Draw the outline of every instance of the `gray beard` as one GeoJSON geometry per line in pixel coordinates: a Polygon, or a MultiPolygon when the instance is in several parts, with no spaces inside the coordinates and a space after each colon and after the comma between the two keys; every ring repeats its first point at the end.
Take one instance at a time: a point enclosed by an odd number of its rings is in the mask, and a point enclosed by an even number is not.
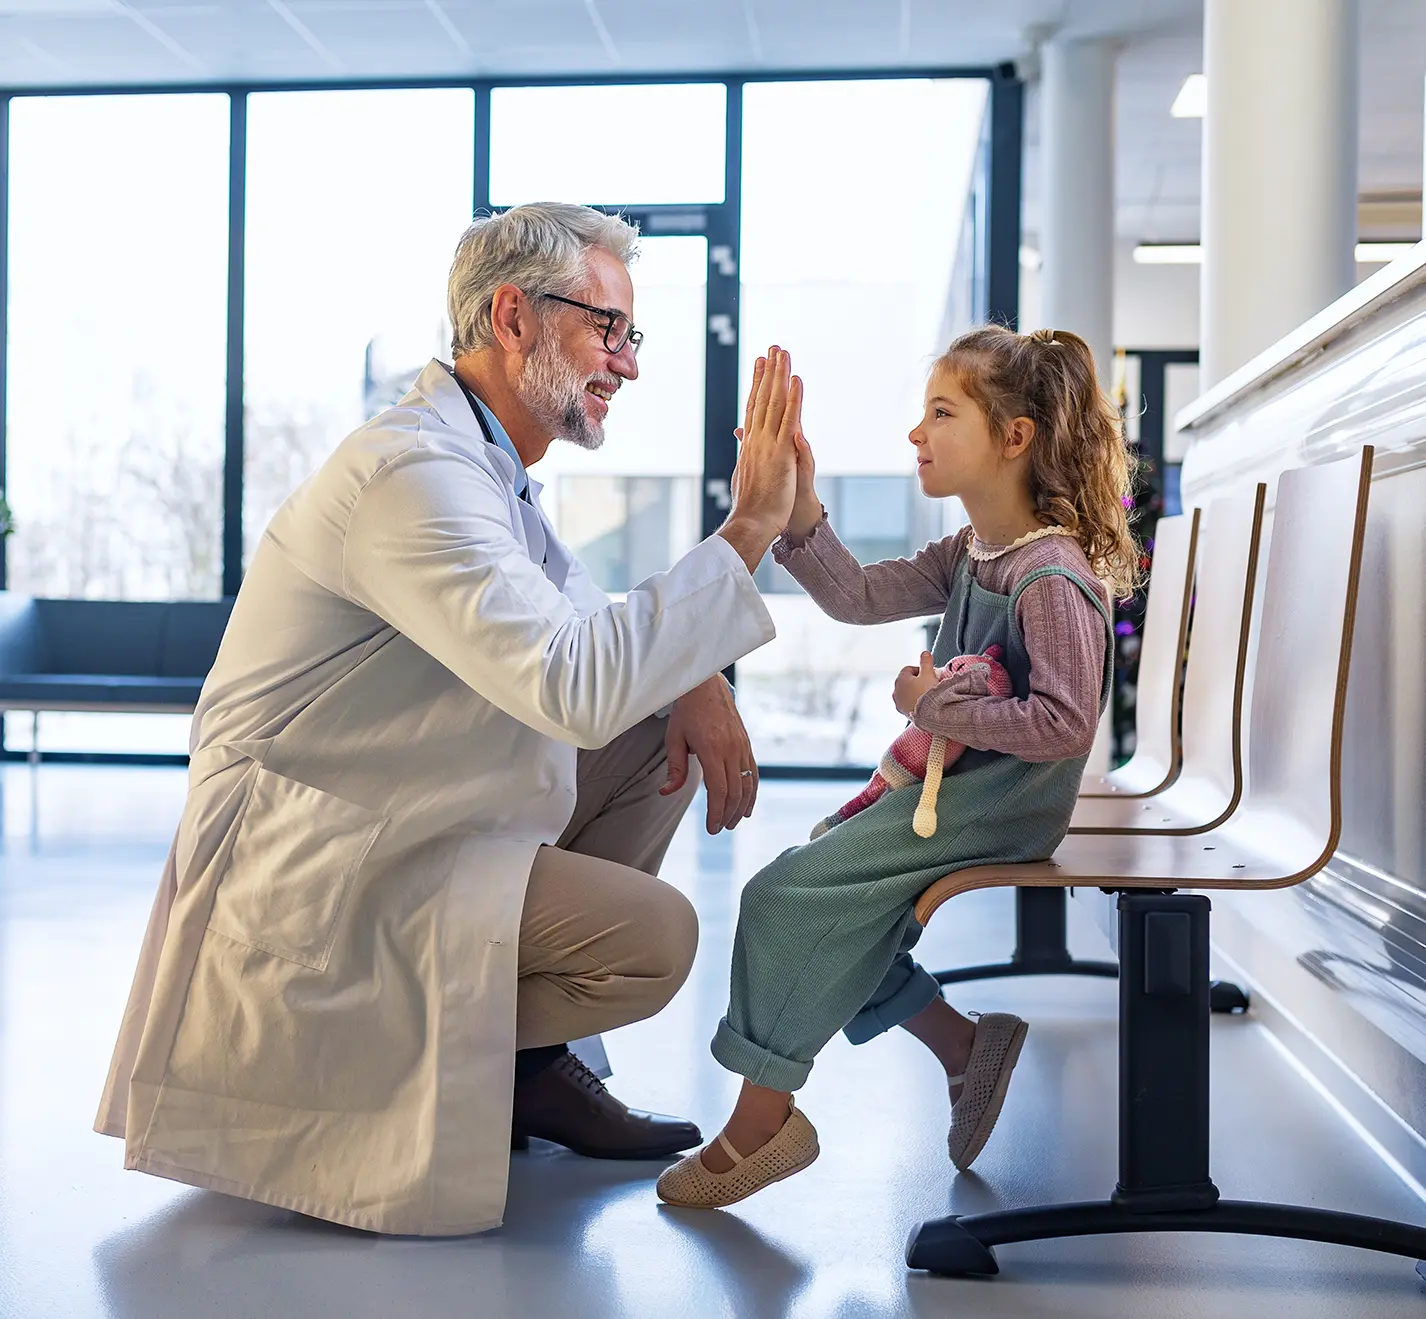
{"type": "Polygon", "coordinates": [[[598,450],[605,441],[604,427],[590,418],[583,403],[586,381],[559,351],[553,334],[547,331],[542,333],[523,369],[516,387],[517,396],[532,415],[556,437],[591,451],[598,450]]]}

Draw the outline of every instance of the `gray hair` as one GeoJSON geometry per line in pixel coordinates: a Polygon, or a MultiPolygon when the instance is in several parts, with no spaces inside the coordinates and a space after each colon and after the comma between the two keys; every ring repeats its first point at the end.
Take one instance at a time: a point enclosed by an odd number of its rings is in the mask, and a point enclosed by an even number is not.
{"type": "Polygon", "coordinates": [[[637,257],[638,230],[619,216],[611,216],[590,207],[557,203],[531,203],[494,215],[477,217],[460,238],[448,279],[448,314],[452,329],[452,355],[456,358],[493,344],[492,307],[495,289],[508,282],[531,294],[543,292],[572,297],[586,276],[586,254],[592,247],[604,248],[627,266],[637,257]]]}

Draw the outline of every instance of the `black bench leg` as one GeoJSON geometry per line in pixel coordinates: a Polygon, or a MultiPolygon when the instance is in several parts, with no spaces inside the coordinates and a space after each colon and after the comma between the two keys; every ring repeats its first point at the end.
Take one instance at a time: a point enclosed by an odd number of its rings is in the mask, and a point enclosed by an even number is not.
{"type": "Polygon", "coordinates": [[[1426,1260],[1426,1227],[1307,1207],[1221,1200],[1209,1174],[1209,1017],[1212,995],[1208,980],[1209,901],[1201,895],[1122,893],[1119,898],[1120,954],[1119,1182],[1109,1200],[941,1218],[920,1225],[907,1244],[908,1265],[949,1276],[998,1273],[995,1245],[1057,1237],[1132,1232],[1222,1232],[1285,1237],[1356,1246],[1426,1260]]]}
{"type": "MultiPolygon", "coordinates": [[[[1023,887],[1015,890],[1017,942],[1011,958],[1004,962],[949,969],[934,973],[935,978],[942,986],[970,981],[1031,975],[1064,974],[1114,978],[1119,974],[1118,963],[1079,959],[1072,956],[1067,947],[1067,891],[1061,888],[1023,887]]],[[[1228,981],[1213,981],[1211,985],[1211,1005],[1214,1012],[1246,1011],[1250,1002],[1247,992],[1228,981]]]]}
{"type": "Polygon", "coordinates": [[[1015,890],[1017,943],[1011,958],[1006,962],[951,969],[935,973],[935,978],[940,985],[995,978],[1044,974],[1077,974],[1112,978],[1118,975],[1117,963],[1074,959],[1067,947],[1066,910],[1067,891],[1062,888],[1021,887],[1015,890]]]}

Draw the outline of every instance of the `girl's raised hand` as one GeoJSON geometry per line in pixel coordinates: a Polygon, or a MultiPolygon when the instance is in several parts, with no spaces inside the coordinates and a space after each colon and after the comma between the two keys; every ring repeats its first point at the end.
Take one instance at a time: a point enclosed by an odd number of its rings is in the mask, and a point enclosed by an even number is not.
{"type": "Polygon", "coordinates": [[[822,504],[815,490],[815,463],[812,448],[800,430],[794,437],[797,463],[797,479],[793,510],[786,531],[789,538],[797,542],[803,541],[820,524],[822,517],[822,504]]]}
{"type": "MultiPolygon", "coordinates": [[[[799,431],[792,438],[797,450],[797,493],[793,497],[793,513],[783,533],[797,544],[810,537],[821,521],[821,499],[817,498],[816,474],[817,470],[806,435],[799,431]]],[[[733,432],[742,443],[744,429],[740,426],[733,432]]],[[[748,402],[752,405],[752,395],[748,402]]]]}

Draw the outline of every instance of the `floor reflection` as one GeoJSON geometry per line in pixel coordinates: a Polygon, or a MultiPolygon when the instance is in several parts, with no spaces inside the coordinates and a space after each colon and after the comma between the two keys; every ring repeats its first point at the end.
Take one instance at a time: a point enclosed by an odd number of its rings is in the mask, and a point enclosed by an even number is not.
{"type": "MultiPolygon", "coordinates": [[[[48,767],[0,771],[5,834],[0,859],[0,1315],[7,1319],[302,1319],[476,1316],[480,1319],[732,1319],[966,1315],[1103,1319],[1160,1314],[1188,1319],[1251,1311],[1254,1319],[1314,1314],[1389,1319],[1420,1312],[1420,1288],[1407,1262],[1303,1243],[1154,1236],[1037,1243],[1003,1249],[997,1281],[953,1282],[907,1274],[902,1258],[908,1232],[925,1217],[1109,1194],[1115,1178],[1116,986],[1104,981],[1035,979],[958,987],[957,1002],[968,1009],[1020,1011],[1033,1025],[999,1128],[973,1174],[953,1177],[945,1152],[948,1107],[943,1077],[910,1037],[896,1032],[858,1049],[835,1039],[799,1099],[819,1130],[823,1154],[812,1168],[725,1212],[660,1209],[652,1187],[662,1164],[587,1161],[539,1141],[512,1159],[506,1226],[477,1238],[387,1239],[122,1170],[120,1145],[89,1130],[155,882],[182,798],[182,772],[48,767]]],[[[702,921],[702,946],[689,983],[661,1016],[608,1037],[616,1094],[641,1107],[687,1114],[712,1131],[727,1111],[738,1083],[712,1062],[706,1043],[726,1002],[729,948],[741,882],[846,796],[844,784],[771,784],[743,829],[711,839],[699,833],[696,807],[671,849],[665,876],[694,898],[702,921]]],[[[1426,1212],[1283,1063],[1250,1017],[1214,1022],[1214,1173],[1225,1195],[1292,1200],[1423,1220],[1426,1212]]],[[[945,908],[921,944],[926,960],[947,965],[1007,953],[1014,937],[1010,894],[980,893],[945,908]]],[[[1102,941],[1070,904],[1075,952],[1102,956],[1102,941]]]]}

